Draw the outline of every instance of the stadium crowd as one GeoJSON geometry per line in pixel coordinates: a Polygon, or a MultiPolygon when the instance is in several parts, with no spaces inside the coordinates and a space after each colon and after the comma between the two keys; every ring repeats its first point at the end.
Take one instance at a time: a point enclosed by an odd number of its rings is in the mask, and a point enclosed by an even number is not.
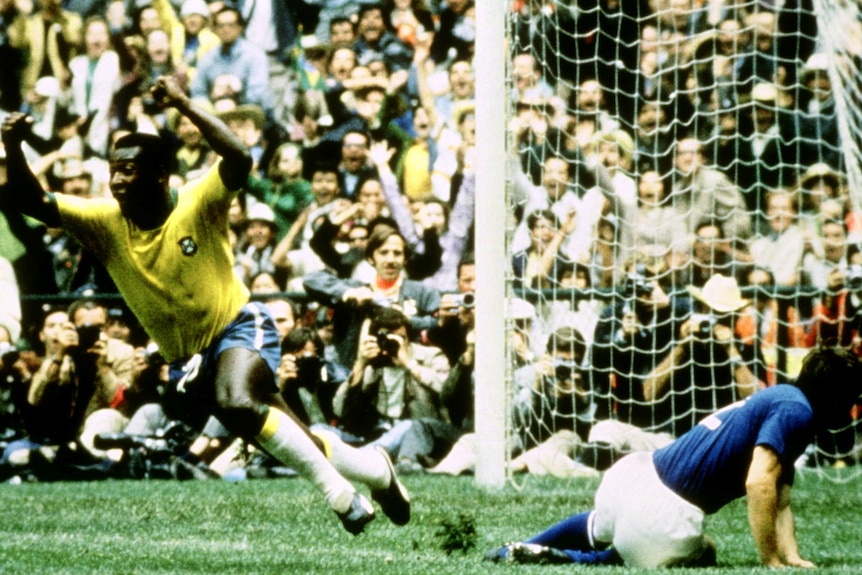
{"type": "MultiPolygon", "coordinates": [[[[508,14],[510,69],[511,278],[522,294],[510,306],[514,397],[513,469],[538,473],[589,474],[606,468],[623,452],[665,446],[704,415],[792,375],[793,350],[835,341],[862,354],[858,335],[862,289],[861,221],[849,199],[834,97],[810,1],[590,0],[568,4],[517,0],[508,14]]],[[[284,399],[308,426],[338,433],[347,443],[382,445],[402,472],[467,472],[473,464],[474,266],[475,125],[475,8],[471,0],[390,0],[382,4],[332,0],[232,2],[196,0],[0,0],[0,118],[19,110],[33,118],[25,156],[46,190],[83,197],[111,197],[107,152],[119,137],[137,131],[160,135],[172,148],[171,186],[178,189],[206,172],[216,159],[192,121],[159,105],[150,92],[159,77],[173,76],[197,104],[217,114],[250,150],[255,165],[229,216],[237,273],[255,298],[266,303],[280,330],[283,356],[276,378],[284,399]]],[[[61,230],[37,225],[10,208],[4,153],[0,156],[0,361],[3,446],[0,476],[39,480],[110,477],[269,477],[294,473],[228,433],[216,420],[189,427],[163,407],[167,366],[120,298],[101,265],[61,230]]],[[[853,428],[822,449],[832,464],[853,463],[853,428]]]]}

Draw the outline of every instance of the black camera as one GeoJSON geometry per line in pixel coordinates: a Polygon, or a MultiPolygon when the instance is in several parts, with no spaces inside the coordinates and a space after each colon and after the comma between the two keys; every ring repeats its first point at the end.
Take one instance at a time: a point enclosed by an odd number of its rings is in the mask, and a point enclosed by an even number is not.
{"type": "Polygon", "coordinates": [[[852,291],[862,291],[862,265],[858,264],[853,264],[848,267],[845,275],[847,288],[852,291]]]}
{"type": "Polygon", "coordinates": [[[467,292],[463,294],[455,294],[453,297],[453,303],[460,307],[464,307],[466,309],[473,309],[475,305],[475,296],[474,292],[467,292]]]}
{"type": "Polygon", "coordinates": [[[574,381],[575,377],[575,373],[578,367],[576,361],[557,358],[553,360],[554,375],[557,381],[561,382],[570,381],[574,381]]]}
{"type": "Polygon", "coordinates": [[[629,273],[626,277],[624,287],[625,293],[630,297],[647,297],[651,296],[655,288],[655,283],[651,280],[647,279],[646,272],[646,267],[642,264],[638,264],[634,272],[629,273]]]}
{"type": "Polygon", "coordinates": [[[162,355],[161,355],[157,344],[153,342],[148,344],[144,350],[144,358],[147,365],[153,367],[159,367],[166,363],[162,355]]]}
{"type": "Polygon", "coordinates": [[[390,337],[390,332],[384,329],[380,329],[375,334],[378,346],[382,355],[386,355],[392,357],[396,356],[398,353],[400,345],[398,341],[390,337]]]}
{"type": "Polygon", "coordinates": [[[89,324],[85,324],[77,327],[78,339],[79,339],[78,348],[83,351],[86,351],[93,347],[100,337],[102,330],[102,326],[89,324]]]}
{"type": "Polygon", "coordinates": [[[310,355],[297,356],[295,360],[297,375],[297,379],[301,385],[314,385],[321,381],[325,381],[325,369],[323,364],[318,356],[310,355]]]}
{"type": "Polygon", "coordinates": [[[717,322],[714,316],[707,314],[703,314],[693,313],[690,318],[691,328],[691,334],[698,339],[708,339],[712,336],[714,328],[717,322]]]}

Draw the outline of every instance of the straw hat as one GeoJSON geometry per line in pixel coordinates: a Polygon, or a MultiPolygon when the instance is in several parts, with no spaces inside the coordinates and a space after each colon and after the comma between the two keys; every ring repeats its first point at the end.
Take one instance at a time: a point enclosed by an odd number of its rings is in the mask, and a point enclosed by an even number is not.
{"type": "Polygon", "coordinates": [[[714,311],[721,313],[737,311],[748,305],[750,301],[742,298],[739,286],[734,278],[715,273],[706,283],[702,289],[695,286],[688,286],[687,288],[692,297],[702,302],[714,311]]]}

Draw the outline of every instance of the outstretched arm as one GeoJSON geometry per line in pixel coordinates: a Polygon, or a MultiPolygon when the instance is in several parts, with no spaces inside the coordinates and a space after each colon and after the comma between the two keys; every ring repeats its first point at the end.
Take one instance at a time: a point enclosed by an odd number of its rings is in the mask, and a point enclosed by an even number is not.
{"type": "Polygon", "coordinates": [[[10,194],[8,204],[28,216],[35,218],[50,227],[60,227],[60,218],[58,208],[52,196],[46,193],[31,170],[21,148],[22,142],[32,137],[32,118],[22,113],[15,112],[9,115],[2,125],[2,141],[6,151],[8,182],[6,194],[10,194]]]}
{"type": "Polygon", "coordinates": [[[153,96],[161,105],[175,108],[182,114],[189,118],[201,132],[214,152],[223,158],[219,170],[222,180],[230,190],[236,190],[245,185],[252,165],[252,160],[248,149],[230,129],[219,118],[205,110],[189,98],[180,87],[176,79],[170,76],[161,76],[153,90],[153,96]]]}

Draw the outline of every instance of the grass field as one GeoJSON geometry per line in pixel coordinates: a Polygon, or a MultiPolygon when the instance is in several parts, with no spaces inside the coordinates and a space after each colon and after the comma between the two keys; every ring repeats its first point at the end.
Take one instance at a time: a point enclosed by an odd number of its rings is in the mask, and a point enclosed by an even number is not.
{"type": "MultiPolygon", "coordinates": [[[[414,499],[412,524],[397,529],[381,516],[358,538],[345,533],[308,482],[298,479],[262,480],[234,484],[222,482],[133,481],[0,485],[0,573],[22,575],[156,574],[388,574],[407,575],[501,573],[650,573],[617,567],[525,566],[494,565],[482,561],[483,552],[505,541],[526,538],[568,514],[588,508],[596,481],[525,477],[521,487],[489,492],[475,487],[473,478],[409,477],[405,481],[414,499]],[[475,547],[464,553],[443,551],[447,541],[465,541],[443,525],[476,527],[475,547]]],[[[821,480],[810,472],[798,477],[793,499],[802,554],[819,565],[818,573],[862,573],[862,492],[859,480],[843,484],[821,480]]],[[[709,519],[709,531],[719,545],[719,567],[697,571],[708,573],[773,573],[759,566],[748,530],[744,501],[738,501],[709,519]]],[[[632,497],[637,497],[637,480],[632,481],[632,497]]]]}

